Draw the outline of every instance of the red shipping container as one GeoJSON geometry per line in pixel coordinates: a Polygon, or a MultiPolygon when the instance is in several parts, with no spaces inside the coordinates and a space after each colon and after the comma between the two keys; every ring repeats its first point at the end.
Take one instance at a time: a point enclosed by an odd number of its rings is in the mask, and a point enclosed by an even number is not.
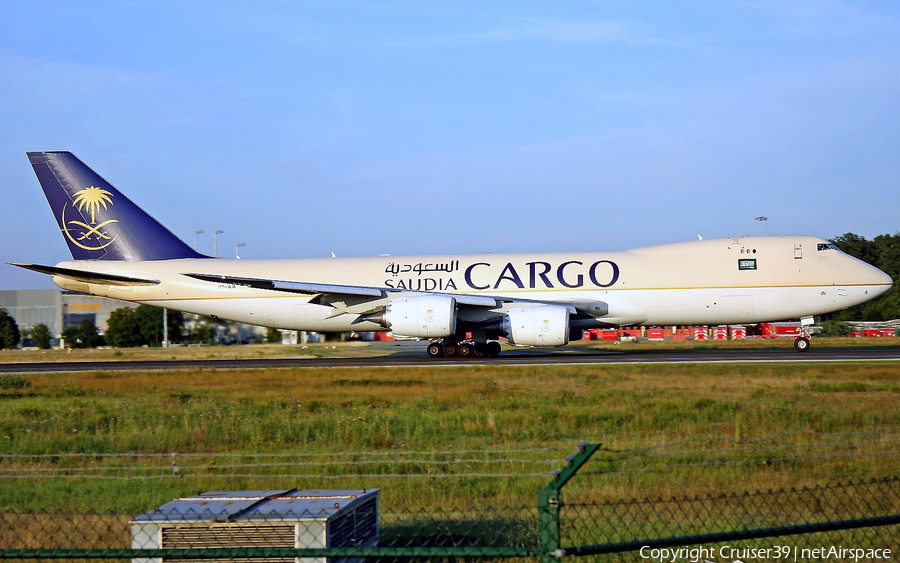
{"type": "Polygon", "coordinates": [[[717,326],[713,328],[713,339],[718,340],[727,340],[728,336],[728,326],[717,326]]]}
{"type": "Polygon", "coordinates": [[[660,328],[651,328],[647,330],[647,335],[648,339],[653,340],[664,340],[664,329],[660,328]]]}
{"type": "Polygon", "coordinates": [[[746,327],[741,326],[739,327],[731,327],[731,340],[739,340],[746,339],[747,331],[746,327]]]}
{"type": "Polygon", "coordinates": [[[618,329],[601,329],[601,336],[602,340],[607,341],[614,341],[618,340],[618,329]]]}
{"type": "Polygon", "coordinates": [[[704,326],[694,326],[693,329],[693,336],[695,340],[707,340],[709,336],[708,328],[704,326]]]}
{"type": "Polygon", "coordinates": [[[768,338],[795,338],[800,336],[800,323],[762,323],[763,333],[763,337],[768,338]]]}

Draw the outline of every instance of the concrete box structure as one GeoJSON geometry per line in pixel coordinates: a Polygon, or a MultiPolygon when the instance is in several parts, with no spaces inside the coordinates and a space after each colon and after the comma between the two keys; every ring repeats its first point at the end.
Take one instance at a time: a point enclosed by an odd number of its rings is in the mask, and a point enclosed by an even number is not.
{"type": "MultiPolygon", "coordinates": [[[[293,490],[209,492],[192,497],[178,498],[131,520],[131,545],[133,549],[252,548],[296,548],[363,547],[376,546],[379,534],[378,505],[378,489],[348,490],[293,490]]],[[[276,558],[270,560],[300,563],[339,561],[362,561],[355,558],[276,558]]],[[[162,558],[136,558],[131,563],[164,563],[162,558]]]]}

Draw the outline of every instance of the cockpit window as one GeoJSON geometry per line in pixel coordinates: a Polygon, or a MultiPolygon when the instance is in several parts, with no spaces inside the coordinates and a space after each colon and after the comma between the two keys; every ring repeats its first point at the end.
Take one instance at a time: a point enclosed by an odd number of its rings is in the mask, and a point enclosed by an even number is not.
{"type": "Polygon", "coordinates": [[[817,251],[834,250],[839,250],[837,246],[832,243],[818,243],[817,246],[817,251]]]}

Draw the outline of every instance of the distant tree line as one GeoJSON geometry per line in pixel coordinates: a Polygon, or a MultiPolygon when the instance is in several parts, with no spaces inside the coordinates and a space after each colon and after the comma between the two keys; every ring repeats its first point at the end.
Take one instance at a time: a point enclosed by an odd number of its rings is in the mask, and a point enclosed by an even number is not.
{"type": "Polygon", "coordinates": [[[61,335],[66,347],[73,348],[94,348],[105,344],[103,336],[99,334],[99,330],[93,321],[84,318],[79,325],[71,326],[63,330],[61,335]]]}
{"type": "Polygon", "coordinates": [[[20,341],[21,337],[18,326],[13,318],[8,313],[5,309],[0,308],[0,349],[9,348],[16,348],[20,341]]]}
{"type": "MultiPolygon", "coordinates": [[[[109,317],[105,334],[105,340],[108,345],[116,347],[161,346],[163,339],[163,308],[141,305],[136,308],[124,307],[114,310],[109,317]]],[[[183,341],[184,314],[179,311],[169,311],[167,316],[168,342],[177,342],[183,341]]]]}
{"type": "Polygon", "coordinates": [[[900,291],[896,282],[900,279],[900,232],[890,235],[878,235],[871,241],[857,234],[849,233],[830,239],[839,248],[848,254],[877,267],[892,277],[895,282],[894,286],[878,298],[858,306],[841,311],[822,316],[823,321],[874,321],[900,319],[900,291]]]}

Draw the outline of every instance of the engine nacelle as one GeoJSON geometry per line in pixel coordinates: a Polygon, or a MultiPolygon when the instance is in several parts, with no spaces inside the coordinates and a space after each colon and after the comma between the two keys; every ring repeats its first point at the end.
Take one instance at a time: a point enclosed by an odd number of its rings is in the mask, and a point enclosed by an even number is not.
{"type": "Polygon", "coordinates": [[[551,305],[541,305],[510,310],[504,320],[504,329],[511,344],[523,346],[561,346],[569,343],[569,311],[567,307],[551,305]]]}
{"type": "Polygon", "coordinates": [[[388,304],[384,316],[385,322],[393,333],[403,336],[421,337],[430,338],[452,336],[456,329],[456,301],[453,297],[438,295],[428,295],[415,297],[394,299],[388,304]]]}

